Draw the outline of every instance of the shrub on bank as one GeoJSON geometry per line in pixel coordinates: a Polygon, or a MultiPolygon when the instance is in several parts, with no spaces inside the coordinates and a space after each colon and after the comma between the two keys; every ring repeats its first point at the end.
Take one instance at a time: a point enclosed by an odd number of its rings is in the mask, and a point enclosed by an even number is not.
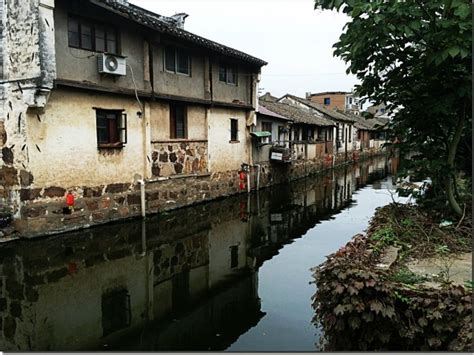
{"type": "Polygon", "coordinates": [[[434,221],[417,207],[392,204],[377,211],[366,236],[359,235],[337,252],[329,256],[327,261],[313,271],[318,291],[312,300],[315,311],[314,323],[322,327],[325,335],[322,339],[322,349],[327,351],[354,350],[388,350],[395,351],[433,350],[468,351],[472,346],[471,288],[444,283],[441,289],[430,288],[422,285],[423,279],[409,272],[405,266],[405,262],[414,257],[427,257],[439,254],[440,246],[444,246],[452,252],[470,251],[470,232],[467,234],[471,218],[466,218],[458,225],[454,225],[444,230],[439,227],[439,221],[434,221]],[[396,246],[400,248],[398,261],[391,267],[387,269],[376,267],[386,246],[396,246]]]}

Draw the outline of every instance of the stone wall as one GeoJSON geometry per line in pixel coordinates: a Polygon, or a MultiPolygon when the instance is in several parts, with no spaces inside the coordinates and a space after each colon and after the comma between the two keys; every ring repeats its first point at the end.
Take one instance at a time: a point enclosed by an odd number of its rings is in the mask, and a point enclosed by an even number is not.
{"type": "MultiPolygon", "coordinates": [[[[44,234],[53,234],[88,227],[122,219],[141,216],[140,184],[116,183],[107,185],[71,189],[76,201],[72,212],[67,208],[65,196],[67,192],[64,188],[55,186],[46,188],[36,189],[25,188],[21,190],[22,207],[20,213],[21,217],[14,222],[17,230],[21,236],[32,237],[44,234]]],[[[158,181],[147,183],[146,188],[146,209],[149,214],[162,212],[214,199],[239,193],[239,178],[238,171],[229,171],[199,176],[183,177],[173,177],[158,181]]]]}
{"type": "Polygon", "coordinates": [[[208,156],[207,141],[202,141],[170,142],[156,142],[152,143],[152,172],[153,176],[158,177],[162,176],[166,177],[183,174],[190,174],[207,173],[208,160],[207,157],[208,156]]]}
{"type": "MultiPolygon", "coordinates": [[[[22,203],[20,218],[15,221],[16,229],[21,236],[32,237],[48,234],[54,234],[134,217],[140,217],[141,213],[140,185],[136,183],[115,183],[112,184],[71,189],[76,201],[73,211],[70,214],[66,204],[65,196],[67,192],[64,188],[56,186],[45,188],[24,188],[19,192],[22,203]]],[[[246,186],[244,192],[240,188],[239,170],[192,176],[174,176],[151,181],[146,183],[146,214],[154,214],[200,203],[240,193],[247,193],[246,186]]],[[[261,165],[259,187],[263,188],[284,183],[311,175],[332,168],[332,162],[322,158],[311,160],[298,160],[290,164],[270,162],[261,165]]],[[[255,166],[250,169],[250,189],[256,189],[258,181],[258,170],[255,166]]],[[[336,165],[345,164],[344,156],[339,155],[336,159],[336,165]]],[[[27,172],[20,172],[21,181],[27,181],[30,177],[27,172]]],[[[356,157],[351,153],[351,161],[364,159],[370,156],[356,157]]]]}

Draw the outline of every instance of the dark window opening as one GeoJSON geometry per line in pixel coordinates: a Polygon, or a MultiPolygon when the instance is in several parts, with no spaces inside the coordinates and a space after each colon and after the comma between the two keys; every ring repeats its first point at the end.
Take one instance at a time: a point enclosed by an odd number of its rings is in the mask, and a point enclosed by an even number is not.
{"type": "Polygon", "coordinates": [[[238,140],[238,120],[236,119],[230,119],[231,127],[231,139],[229,139],[233,142],[237,142],[238,140]]]}
{"type": "Polygon", "coordinates": [[[173,312],[178,313],[183,311],[189,308],[190,304],[190,288],[189,277],[190,275],[189,270],[187,270],[173,276],[172,281],[172,306],[173,312]]]}
{"type": "Polygon", "coordinates": [[[165,70],[169,72],[181,74],[191,76],[191,60],[189,54],[185,51],[171,46],[165,47],[165,70]]]}
{"type": "Polygon", "coordinates": [[[308,130],[307,128],[303,128],[302,133],[302,139],[303,141],[307,141],[308,139],[308,130]]]}
{"type": "Polygon", "coordinates": [[[231,265],[229,266],[233,269],[238,267],[238,246],[231,246],[230,248],[230,252],[231,256],[230,261],[231,265]]]}
{"type": "Polygon", "coordinates": [[[187,111],[185,106],[177,105],[170,105],[170,139],[187,139],[187,111]]]}
{"type": "Polygon", "coordinates": [[[96,116],[97,138],[99,148],[100,147],[121,147],[127,143],[127,115],[119,110],[96,110],[96,116]]]}
{"type": "Polygon", "coordinates": [[[104,336],[108,335],[119,330],[129,327],[131,323],[131,316],[130,297],[126,289],[120,289],[107,293],[102,296],[102,327],[104,336]]]}
{"type": "Polygon", "coordinates": [[[221,64],[219,68],[219,80],[228,84],[235,85],[237,85],[238,77],[238,75],[237,68],[233,66],[229,66],[227,65],[221,64]]]}
{"type": "Polygon", "coordinates": [[[105,52],[113,54],[118,54],[118,39],[117,30],[111,26],[74,16],[69,16],[68,23],[68,41],[70,47],[100,52],[105,52]]]}
{"type": "Polygon", "coordinates": [[[329,98],[324,98],[324,105],[330,105],[331,103],[331,99],[329,98]]]}

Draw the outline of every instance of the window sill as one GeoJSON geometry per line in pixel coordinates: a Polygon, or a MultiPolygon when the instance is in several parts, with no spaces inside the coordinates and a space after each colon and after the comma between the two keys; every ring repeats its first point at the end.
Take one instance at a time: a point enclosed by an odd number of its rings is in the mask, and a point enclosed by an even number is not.
{"type": "Polygon", "coordinates": [[[111,143],[107,144],[99,144],[98,147],[100,149],[121,149],[125,146],[124,145],[123,143],[111,143]]]}
{"type": "Polygon", "coordinates": [[[229,143],[234,144],[239,144],[240,142],[240,140],[230,140],[229,143]]]}
{"type": "Polygon", "coordinates": [[[165,72],[169,74],[179,75],[180,76],[187,77],[191,77],[191,76],[190,72],[189,74],[183,73],[172,71],[165,69],[165,72]]]}
{"type": "Polygon", "coordinates": [[[226,85],[228,85],[232,86],[237,87],[237,83],[232,83],[219,80],[219,83],[226,85]]]}

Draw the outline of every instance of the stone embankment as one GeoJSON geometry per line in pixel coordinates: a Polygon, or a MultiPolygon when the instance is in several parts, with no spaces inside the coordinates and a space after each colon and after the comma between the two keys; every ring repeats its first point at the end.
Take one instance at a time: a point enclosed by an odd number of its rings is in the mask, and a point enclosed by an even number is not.
{"type": "Polygon", "coordinates": [[[317,289],[313,305],[316,312],[314,319],[315,324],[322,326],[325,335],[322,340],[322,349],[332,351],[365,350],[388,351],[468,351],[472,349],[472,289],[471,234],[471,217],[467,216],[461,222],[441,227],[439,217],[416,206],[392,204],[377,211],[366,235],[358,235],[344,247],[328,257],[327,261],[314,270],[317,289]]]}
{"type": "MultiPolygon", "coordinates": [[[[33,188],[21,183],[20,196],[21,207],[13,219],[5,212],[4,224],[0,224],[0,242],[22,237],[30,238],[67,232],[125,219],[140,217],[142,213],[141,187],[138,182],[121,182],[107,185],[70,187],[53,186],[44,188],[33,188]],[[71,192],[75,199],[73,209],[67,209],[65,195],[71,192]]],[[[247,193],[247,185],[243,190],[240,184],[239,170],[213,173],[203,173],[156,178],[146,181],[145,204],[146,215],[150,215],[197,204],[241,193],[247,193]]],[[[259,175],[254,167],[250,170],[250,189],[263,188],[305,177],[332,168],[332,164],[328,166],[322,159],[312,161],[300,160],[288,165],[262,164],[259,175]]],[[[386,152],[375,152],[369,156],[361,156],[362,160],[386,154],[386,152]]],[[[337,164],[342,165],[355,162],[351,160],[336,160],[337,164]]]]}

